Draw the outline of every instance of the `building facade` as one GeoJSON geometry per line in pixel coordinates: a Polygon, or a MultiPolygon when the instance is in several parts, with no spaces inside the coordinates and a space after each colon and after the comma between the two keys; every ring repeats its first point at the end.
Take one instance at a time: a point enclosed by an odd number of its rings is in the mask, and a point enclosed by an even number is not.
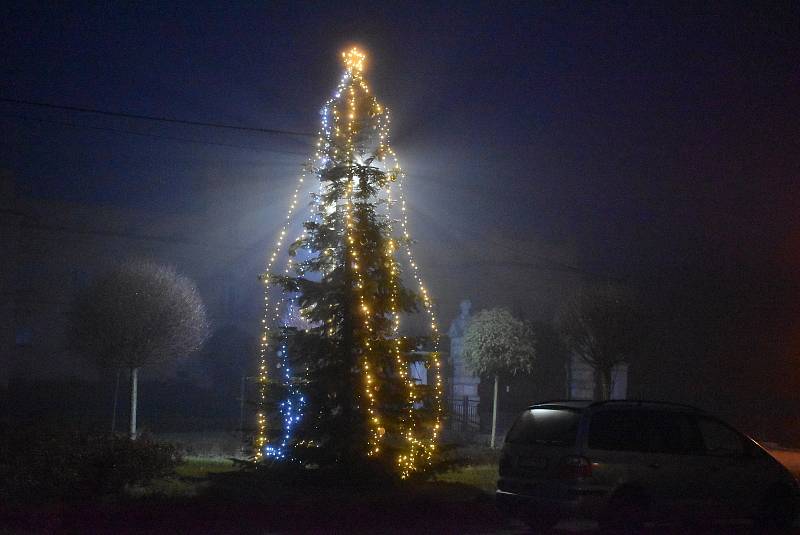
{"type": "MultiPolygon", "coordinates": [[[[567,363],[567,399],[584,400],[598,399],[596,374],[594,370],[588,363],[578,356],[573,354],[567,363]]],[[[611,373],[611,386],[609,399],[626,399],[628,388],[628,365],[623,362],[613,367],[611,373]]]]}

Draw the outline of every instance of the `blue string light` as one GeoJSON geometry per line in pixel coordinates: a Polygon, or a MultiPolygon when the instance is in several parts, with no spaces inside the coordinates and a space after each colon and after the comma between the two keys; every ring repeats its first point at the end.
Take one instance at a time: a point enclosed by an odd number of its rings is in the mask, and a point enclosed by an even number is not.
{"type": "MultiPolygon", "coordinates": [[[[301,419],[302,415],[302,409],[305,404],[305,400],[299,389],[292,381],[292,374],[289,362],[289,352],[285,336],[278,350],[279,366],[283,372],[283,383],[289,392],[287,397],[279,405],[279,409],[283,423],[283,434],[278,445],[268,445],[264,447],[264,456],[282,460],[290,457],[292,430],[301,419]]],[[[285,327],[295,326],[297,319],[294,314],[296,295],[291,295],[287,305],[287,313],[283,323],[285,327]]]]}
{"type": "MultiPolygon", "coordinates": [[[[284,431],[279,444],[269,444],[264,446],[263,451],[264,456],[276,459],[292,459],[290,454],[292,431],[302,417],[302,409],[305,404],[305,400],[299,388],[292,383],[292,375],[289,363],[289,354],[285,337],[276,353],[279,359],[279,366],[283,371],[283,382],[289,392],[287,398],[279,404],[279,409],[284,427],[284,431]]],[[[321,110],[322,120],[322,132],[326,140],[331,138],[332,132],[329,122],[331,106],[335,100],[340,98],[343,89],[349,79],[350,75],[347,71],[340,82],[334,98],[330,99],[321,110]]],[[[295,317],[294,311],[296,304],[297,294],[289,294],[287,304],[287,312],[284,318],[283,327],[292,326],[297,328],[304,319],[295,317]]],[[[316,154],[317,166],[322,169],[328,164],[329,158],[326,154],[330,144],[326,141],[324,149],[319,145],[316,154]]],[[[319,204],[316,204],[313,220],[319,223],[319,204]]],[[[320,196],[322,192],[322,183],[320,183],[320,196]]]]}

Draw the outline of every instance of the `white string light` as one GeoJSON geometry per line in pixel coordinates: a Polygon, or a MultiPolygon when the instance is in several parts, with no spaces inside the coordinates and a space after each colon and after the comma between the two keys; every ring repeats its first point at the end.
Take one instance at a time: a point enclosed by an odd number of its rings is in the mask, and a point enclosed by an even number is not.
{"type": "Polygon", "coordinates": [[[260,344],[258,377],[260,402],[257,417],[257,432],[255,444],[255,461],[260,460],[264,454],[264,449],[267,445],[268,423],[265,411],[267,387],[269,379],[267,360],[269,344],[269,331],[270,287],[269,274],[282,246],[293,214],[297,205],[298,196],[306,176],[304,172],[299,178],[291,199],[279,236],[267,262],[263,281],[265,285],[264,290],[264,315],[262,319],[262,334],[260,344]]]}
{"type": "MultiPolygon", "coordinates": [[[[387,315],[390,322],[391,350],[397,373],[406,388],[406,407],[400,418],[400,432],[408,447],[397,458],[401,476],[405,477],[419,469],[418,462],[429,463],[437,445],[442,413],[442,393],[441,364],[438,351],[439,333],[431,299],[423,283],[411,249],[403,186],[404,175],[389,144],[390,114],[373,97],[369,97],[370,115],[376,122],[378,137],[373,159],[382,165],[389,180],[386,187],[387,217],[390,229],[382,254],[388,273],[390,297],[389,312],[385,314],[371,305],[365,292],[366,274],[358,227],[362,223],[356,197],[363,194],[363,190],[356,190],[357,179],[355,164],[361,165],[363,147],[356,148],[356,139],[361,130],[358,101],[370,92],[362,76],[366,56],[355,48],[342,54],[346,69],[334,95],[322,109],[322,124],[316,149],[316,167],[310,165],[309,172],[322,173],[333,161],[348,161],[347,181],[342,205],[324,207],[329,213],[341,209],[344,221],[342,231],[347,257],[343,259],[352,271],[354,296],[361,322],[361,362],[364,402],[369,426],[368,455],[378,455],[385,432],[378,410],[379,371],[376,367],[377,347],[378,325],[383,325],[387,315]],[[434,406],[435,420],[429,429],[418,430],[416,411],[422,409],[415,382],[403,357],[400,329],[400,266],[395,256],[400,252],[393,230],[391,211],[394,202],[391,183],[397,181],[397,195],[401,210],[400,227],[404,249],[426,313],[434,348],[430,355],[430,362],[434,369],[434,406]],[[387,168],[387,158],[391,158],[394,166],[387,168]],[[344,155],[338,151],[344,142],[344,155]]],[[[269,315],[275,321],[279,320],[280,302],[270,307],[269,292],[265,290],[264,334],[262,338],[260,378],[262,406],[266,398],[265,391],[268,382],[266,362],[269,315]]],[[[279,238],[267,264],[267,274],[272,267],[283,243],[291,216],[296,206],[298,193],[305,177],[304,172],[295,191],[279,238]]],[[[261,456],[266,443],[267,418],[262,409],[259,413],[259,433],[257,441],[257,459],[261,456]]],[[[294,407],[281,406],[284,419],[297,417],[294,407]]],[[[285,434],[278,448],[284,452],[290,438],[285,434]]],[[[294,263],[290,257],[283,272],[288,276],[294,263]]],[[[287,359],[287,350],[285,342],[279,351],[281,358],[287,359]]],[[[292,380],[287,364],[284,368],[287,384],[292,380]]],[[[324,209],[317,203],[315,217],[324,209]]],[[[307,239],[305,229],[297,241],[307,239]]],[[[323,198],[321,181],[318,199],[323,198]]]]}

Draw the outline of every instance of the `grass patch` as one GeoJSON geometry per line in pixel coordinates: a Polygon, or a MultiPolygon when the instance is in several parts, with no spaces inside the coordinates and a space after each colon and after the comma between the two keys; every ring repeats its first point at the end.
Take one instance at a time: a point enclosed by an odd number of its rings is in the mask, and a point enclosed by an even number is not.
{"type": "Polygon", "coordinates": [[[236,470],[236,466],[230,459],[218,457],[185,457],[183,461],[175,470],[175,475],[152,480],[148,484],[132,486],[126,489],[126,496],[136,499],[147,498],[155,498],[178,499],[195,497],[208,486],[211,474],[219,474],[236,470]]]}
{"type": "MultiPolygon", "coordinates": [[[[248,501],[263,493],[289,498],[306,495],[311,487],[326,486],[324,482],[318,480],[319,474],[308,473],[309,481],[304,478],[286,481],[276,477],[253,474],[237,474],[239,467],[229,459],[221,457],[185,457],[172,476],[153,480],[145,485],[129,487],[126,494],[133,499],[145,498],[182,499],[191,498],[210,493],[220,499],[224,498],[234,502],[248,501]]],[[[493,494],[496,487],[497,475],[496,451],[480,448],[466,448],[448,452],[455,462],[449,470],[432,474],[428,480],[405,486],[406,491],[413,490],[427,495],[440,493],[455,496],[481,494],[493,494]]],[[[333,495],[343,490],[335,485],[333,495]]],[[[367,490],[366,495],[372,494],[375,490],[367,490]]]]}
{"type": "Polygon", "coordinates": [[[439,475],[435,478],[439,481],[451,483],[458,483],[478,488],[487,493],[494,493],[496,486],[498,474],[496,464],[481,464],[461,467],[439,475]]]}
{"type": "Polygon", "coordinates": [[[205,486],[205,481],[189,481],[174,477],[155,479],[146,485],[138,485],[126,487],[125,494],[128,498],[138,499],[147,498],[163,498],[167,499],[190,498],[198,495],[199,491],[205,486]]]}
{"type": "Polygon", "coordinates": [[[231,471],[235,469],[234,463],[231,459],[216,457],[185,457],[183,463],[176,468],[176,473],[179,477],[190,478],[204,478],[213,473],[221,473],[231,471]]]}

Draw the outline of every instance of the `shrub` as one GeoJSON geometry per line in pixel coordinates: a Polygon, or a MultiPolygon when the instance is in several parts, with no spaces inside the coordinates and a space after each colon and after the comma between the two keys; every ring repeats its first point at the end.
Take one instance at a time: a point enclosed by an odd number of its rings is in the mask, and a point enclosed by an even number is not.
{"type": "Polygon", "coordinates": [[[119,493],[126,485],[141,483],[170,474],[181,460],[177,450],[173,445],[154,442],[144,438],[134,441],[126,437],[110,435],[94,435],[82,433],[27,429],[23,430],[0,430],[0,498],[20,502],[82,499],[94,496],[119,493]]]}

